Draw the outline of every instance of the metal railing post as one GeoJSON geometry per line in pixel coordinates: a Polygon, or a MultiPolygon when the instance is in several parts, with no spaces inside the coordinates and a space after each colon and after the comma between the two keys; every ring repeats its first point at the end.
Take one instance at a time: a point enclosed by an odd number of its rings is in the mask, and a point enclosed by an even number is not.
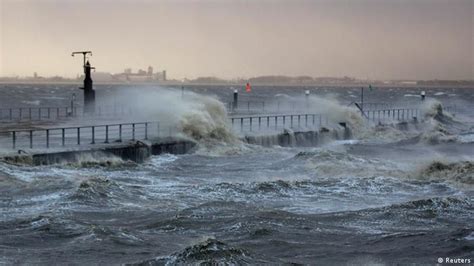
{"type": "Polygon", "coordinates": [[[132,126],[132,140],[135,140],[135,123],[133,123],[132,126]]]}
{"type": "Polygon", "coordinates": [[[77,145],[80,145],[81,144],[80,139],[80,127],[78,127],[77,130],[77,145]]]}
{"type": "Polygon", "coordinates": [[[92,140],[91,144],[95,144],[95,128],[93,125],[91,128],[92,136],[92,140]]]}
{"type": "Polygon", "coordinates": [[[241,118],[241,121],[240,125],[241,123],[241,128],[240,129],[242,133],[243,131],[243,118],[241,118]]]}
{"type": "Polygon", "coordinates": [[[261,130],[261,118],[259,115],[258,120],[258,129],[261,130]]]}
{"type": "Polygon", "coordinates": [[[33,131],[31,130],[29,131],[29,135],[30,149],[34,148],[33,147],[33,131]]]}
{"type": "Polygon", "coordinates": [[[109,143],[109,127],[107,124],[105,127],[105,132],[106,130],[105,135],[105,142],[103,143],[109,143]]]}
{"type": "Polygon", "coordinates": [[[62,146],[65,146],[65,129],[64,128],[60,129],[62,130],[62,146]]]}
{"type": "MultiPolygon", "coordinates": [[[[122,124],[119,124],[119,142],[122,142],[122,124]]],[[[159,133],[159,124],[157,130],[159,133]]]]}
{"type": "Polygon", "coordinates": [[[275,116],[275,130],[277,130],[278,126],[278,116],[275,116]]]}
{"type": "Polygon", "coordinates": [[[250,117],[250,131],[252,131],[252,119],[254,118],[250,117]]]}
{"type": "Polygon", "coordinates": [[[12,133],[12,144],[14,150],[16,147],[16,133],[14,130],[12,133]]]}
{"type": "Polygon", "coordinates": [[[145,140],[148,140],[148,124],[146,121],[145,126],[145,140]]]}
{"type": "Polygon", "coordinates": [[[46,148],[49,148],[49,129],[47,129],[46,132],[46,148]]]}

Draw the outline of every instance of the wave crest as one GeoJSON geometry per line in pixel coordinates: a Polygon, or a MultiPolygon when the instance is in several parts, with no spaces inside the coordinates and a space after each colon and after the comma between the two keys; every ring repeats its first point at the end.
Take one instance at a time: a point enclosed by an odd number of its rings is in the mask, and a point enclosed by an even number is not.
{"type": "Polygon", "coordinates": [[[450,163],[446,163],[438,161],[434,161],[421,171],[420,175],[425,178],[434,179],[439,179],[449,181],[453,181],[465,184],[474,185],[474,163],[470,161],[466,161],[450,163]]]}

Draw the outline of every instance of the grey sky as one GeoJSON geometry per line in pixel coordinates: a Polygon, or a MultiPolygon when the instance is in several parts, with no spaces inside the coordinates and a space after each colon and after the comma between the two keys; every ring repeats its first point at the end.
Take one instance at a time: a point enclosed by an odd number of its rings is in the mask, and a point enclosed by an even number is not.
{"type": "Polygon", "coordinates": [[[189,1],[35,0],[0,0],[0,75],[31,75],[35,71],[42,75],[54,75],[73,76],[81,72],[80,59],[69,57],[73,50],[91,49],[94,53],[93,62],[99,71],[121,72],[125,67],[144,68],[151,65],[158,69],[166,68],[172,78],[204,76],[218,76],[227,78],[274,74],[324,76],[351,76],[376,79],[474,79],[474,0],[330,0],[300,1],[296,0],[278,1],[189,1]]]}

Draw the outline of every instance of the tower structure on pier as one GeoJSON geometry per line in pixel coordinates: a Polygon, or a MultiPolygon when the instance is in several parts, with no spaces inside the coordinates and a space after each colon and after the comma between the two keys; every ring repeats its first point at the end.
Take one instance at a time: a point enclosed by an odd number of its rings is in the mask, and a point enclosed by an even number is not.
{"type": "Polygon", "coordinates": [[[87,60],[87,54],[93,55],[91,51],[81,51],[79,52],[73,52],[72,55],[73,56],[76,54],[82,54],[83,56],[84,79],[84,83],[83,87],[79,87],[84,91],[84,113],[91,114],[95,113],[95,91],[93,88],[93,82],[91,76],[91,70],[96,68],[91,66],[89,60],[87,60]]]}

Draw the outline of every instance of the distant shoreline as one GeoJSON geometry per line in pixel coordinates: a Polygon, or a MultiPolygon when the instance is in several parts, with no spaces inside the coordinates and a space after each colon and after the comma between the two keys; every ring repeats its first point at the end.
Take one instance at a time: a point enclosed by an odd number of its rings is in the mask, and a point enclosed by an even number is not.
{"type": "MultiPolygon", "coordinates": [[[[272,87],[270,86],[279,87],[297,87],[301,88],[322,87],[367,87],[371,84],[373,87],[394,88],[392,87],[411,88],[417,87],[420,88],[430,88],[434,87],[451,88],[474,88],[474,80],[471,84],[415,84],[393,83],[388,84],[386,83],[340,83],[317,83],[305,84],[283,83],[253,83],[252,86],[257,87],[272,87]]],[[[144,86],[164,86],[179,87],[183,86],[186,87],[192,86],[233,87],[237,88],[244,87],[246,84],[230,83],[194,83],[186,82],[188,83],[169,81],[171,82],[135,82],[131,83],[117,82],[94,82],[94,85],[101,85],[144,86]]],[[[0,85],[21,85],[25,84],[32,85],[74,85],[81,86],[83,82],[77,81],[29,81],[0,81],[0,85]]]]}

